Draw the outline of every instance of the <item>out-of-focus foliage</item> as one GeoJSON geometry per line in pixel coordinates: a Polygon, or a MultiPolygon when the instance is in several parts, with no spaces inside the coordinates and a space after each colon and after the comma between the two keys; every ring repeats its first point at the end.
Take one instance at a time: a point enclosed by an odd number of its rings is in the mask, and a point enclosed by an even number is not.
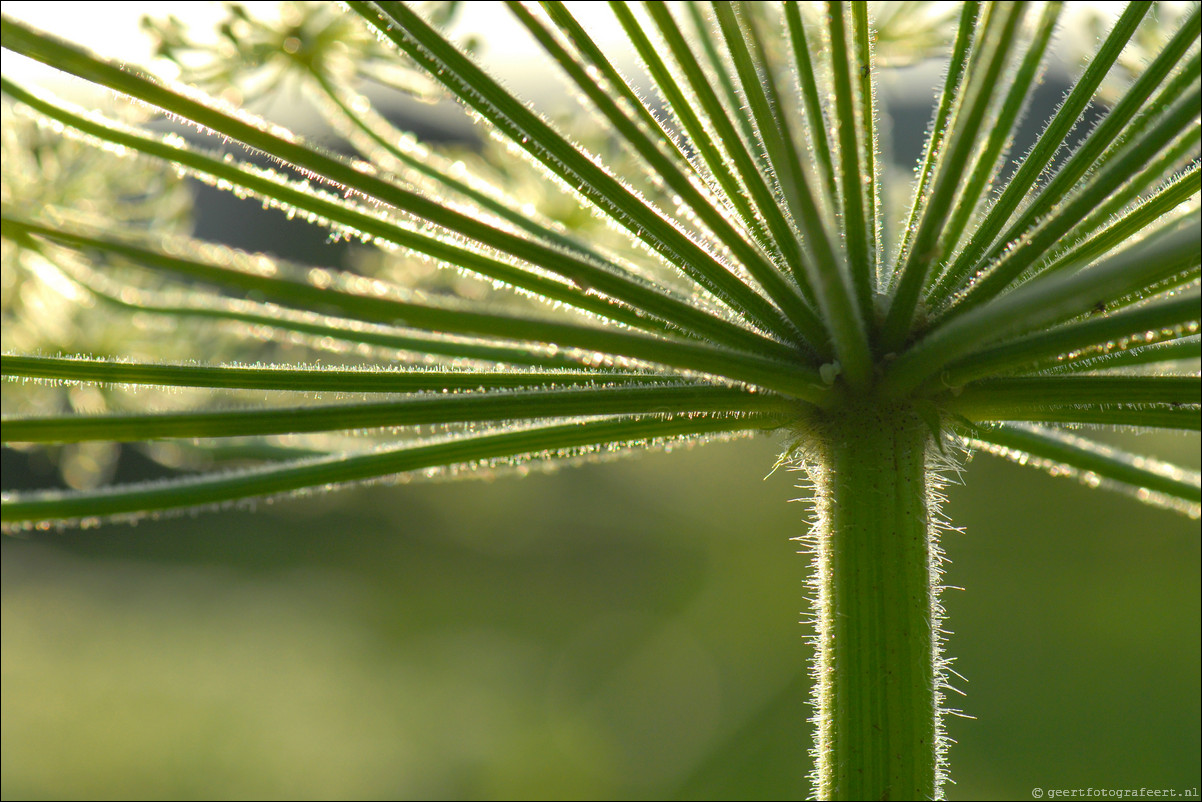
{"type": "MultiPolygon", "coordinates": [[[[29,119],[14,115],[6,102],[3,108],[0,198],[7,208],[32,209],[53,208],[81,219],[115,221],[136,231],[187,232],[191,227],[192,195],[182,178],[158,163],[140,159],[115,160],[109,152],[40,127],[29,119]]],[[[63,267],[91,269],[67,251],[59,251],[57,261],[6,238],[0,244],[0,347],[7,353],[91,353],[174,360],[191,357],[193,349],[190,339],[165,336],[163,321],[140,319],[134,327],[121,318],[94,313],[98,300],[64,274],[63,267]]],[[[60,412],[96,413],[128,405],[129,394],[113,387],[29,383],[4,388],[5,413],[45,414],[60,412]],[[114,393],[123,398],[114,405],[114,393]]],[[[50,451],[67,486],[83,489],[107,483],[112,477],[121,447],[104,442],[63,445],[50,451]]],[[[129,268],[114,264],[112,271],[129,273],[129,268]]]]}
{"type": "Polygon", "coordinates": [[[871,12],[876,22],[875,55],[882,66],[899,67],[946,55],[955,32],[955,22],[958,12],[954,3],[925,0],[903,0],[899,2],[870,2],[871,12]]]}
{"type": "MultiPolygon", "coordinates": [[[[259,3],[252,14],[242,3],[225,3],[227,17],[219,24],[217,39],[197,38],[197,33],[174,15],[161,18],[148,14],[141,24],[155,42],[155,55],[176,67],[182,79],[234,104],[252,103],[275,91],[297,90],[315,77],[349,85],[365,79],[430,103],[446,97],[437,83],[398,57],[335,4],[320,2],[284,2],[266,9],[259,3]]],[[[442,25],[453,21],[459,2],[428,2],[428,13],[442,25]]]]}

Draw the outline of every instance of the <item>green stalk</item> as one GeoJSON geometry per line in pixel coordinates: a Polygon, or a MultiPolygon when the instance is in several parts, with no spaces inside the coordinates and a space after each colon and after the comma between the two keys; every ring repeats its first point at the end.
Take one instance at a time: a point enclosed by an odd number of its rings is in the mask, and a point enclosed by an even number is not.
{"type": "Polygon", "coordinates": [[[819,423],[810,475],[816,487],[815,570],[817,645],[815,705],[817,713],[816,798],[869,800],[938,798],[941,753],[939,651],[939,609],[933,589],[938,555],[931,524],[931,498],[926,468],[932,432],[919,415],[907,407],[858,402],[819,423]]]}
{"type": "Polygon", "coordinates": [[[230,437],[490,421],[545,420],[559,417],[640,414],[658,415],[679,410],[687,412],[743,412],[766,411],[788,415],[793,405],[778,396],[723,387],[685,386],[677,387],[612,388],[444,394],[431,393],[396,401],[246,409],[237,409],[28,418],[4,417],[0,442],[70,442],[103,441],[128,442],[166,438],[230,437]]]}
{"type": "Polygon", "coordinates": [[[752,414],[735,418],[728,416],[688,416],[635,419],[617,419],[519,429],[403,444],[391,448],[304,458],[253,469],[213,473],[78,492],[51,490],[4,496],[0,519],[6,530],[27,527],[43,521],[95,523],[105,518],[131,519],[163,510],[206,507],[259,496],[278,496],[311,487],[363,481],[439,466],[467,465],[479,461],[541,455],[629,442],[646,443],[649,439],[772,428],[785,424],[780,416],[752,414]]]}

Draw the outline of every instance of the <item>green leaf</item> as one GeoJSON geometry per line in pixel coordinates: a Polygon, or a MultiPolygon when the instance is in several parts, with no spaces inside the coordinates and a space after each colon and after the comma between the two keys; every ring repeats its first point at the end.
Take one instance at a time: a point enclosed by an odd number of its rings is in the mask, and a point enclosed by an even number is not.
{"type": "Polygon", "coordinates": [[[882,389],[889,394],[904,393],[920,385],[926,378],[940,373],[946,365],[980,347],[1013,336],[1026,334],[1088,313],[1097,307],[1182,273],[1202,260],[1202,248],[1196,235],[1196,213],[1182,229],[1157,238],[1153,243],[1140,243],[1083,272],[1046,275],[988,303],[977,306],[958,316],[942,322],[909,350],[890,363],[882,382],[882,389]]]}
{"type": "Polygon", "coordinates": [[[1197,517],[1202,506],[1202,478],[1199,473],[1098,443],[1069,433],[1031,426],[999,425],[975,430],[968,439],[970,445],[1030,466],[1044,469],[1054,475],[1074,477],[1089,485],[1115,489],[1133,496],[1144,502],[1166,507],[1197,517]]]}
{"type": "MultiPolygon", "coordinates": [[[[978,136],[994,98],[994,88],[1005,66],[1026,9],[1022,3],[995,6],[989,20],[998,22],[986,27],[978,44],[979,60],[970,71],[966,89],[947,136],[947,146],[937,159],[930,197],[924,206],[912,247],[898,270],[900,275],[883,330],[883,341],[887,350],[896,350],[909,335],[922,290],[931,271],[946,255],[943,249],[955,244],[941,241],[941,236],[961,189],[963,175],[968,172],[978,144],[978,136]]],[[[960,202],[975,203],[975,197],[960,202]]]]}
{"type": "MultiPolygon", "coordinates": [[[[1059,404],[1148,404],[1197,405],[1202,399],[1202,381],[1197,377],[1159,376],[1060,376],[1004,378],[989,379],[971,383],[959,390],[949,402],[953,409],[968,417],[973,417],[974,412],[988,408],[1012,408],[1027,405],[1034,407],[1059,404]]],[[[1005,417],[1002,413],[986,417],[1005,417]]]]}
{"type": "Polygon", "coordinates": [[[973,353],[951,364],[941,375],[940,383],[954,387],[976,378],[1020,370],[1029,372],[1059,365],[1094,359],[1103,354],[1118,352],[1162,338],[1188,336],[1197,331],[1202,317],[1202,296],[1197,288],[1177,297],[1107,315],[1093,317],[1035,333],[973,353]]]}
{"type": "Polygon", "coordinates": [[[739,309],[769,331],[786,335],[792,328],[772,305],[748,290],[723,263],[633,193],[619,181],[557,134],[549,125],[501,87],[404,5],[397,3],[380,4],[356,2],[347,4],[372,26],[430,72],[452,92],[565,183],[578,189],[581,195],[658,252],[670,266],[677,267],[735,309],[739,309]]]}
{"type": "Polygon", "coordinates": [[[491,226],[415,192],[398,186],[298,143],[290,134],[275,135],[262,126],[206,106],[71,47],[41,40],[25,29],[12,25],[5,27],[5,45],[26,55],[77,68],[77,73],[191,119],[325,179],[343,192],[355,191],[445,227],[569,279],[575,286],[553,281],[442,239],[386,223],[380,218],[302,184],[280,187],[282,182],[260,172],[192,151],[180,139],[158,140],[90,121],[21,90],[5,79],[3,91],[40,111],[99,138],[165,159],[246,188],[287,207],[303,209],[344,226],[359,235],[370,234],[556,300],[560,300],[641,327],[662,328],[639,321],[639,317],[588,294],[594,288],[639,308],[657,310],[688,330],[697,324],[700,334],[726,342],[763,340],[728,322],[700,312],[693,303],[664,293],[641,280],[563,253],[558,249],[491,226]]]}
{"type": "Polygon", "coordinates": [[[632,332],[429,305],[342,290],[269,276],[204,261],[166,255],[136,244],[121,242],[112,237],[80,235],[7,216],[5,223],[22,231],[80,244],[110,249],[143,264],[220,286],[256,292],[294,307],[341,314],[362,321],[421,328],[436,332],[531,341],[604,352],[668,364],[691,370],[729,374],[730,379],[747,380],[753,375],[771,389],[783,390],[786,386],[808,401],[821,402],[829,394],[817,371],[763,357],[737,353],[698,343],[664,340],[632,332]]]}
{"type": "Polygon", "coordinates": [[[986,218],[974,233],[956,261],[945,273],[952,280],[958,282],[987,261],[986,252],[996,256],[1012,238],[1007,237],[990,251],[1002,228],[1063,144],[1103,79],[1135,31],[1141,19],[1150,7],[1148,3],[1129,3],[1079,80],[1022,162],[986,218]]]}
{"type": "Polygon", "coordinates": [[[83,523],[143,516],[165,510],[209,507],[244,499],[293,493],[309,487],[357,482],[440,466],[465,466],[493,460],[568,458],[580,450],[694,435],[774,428],[783,424],[781,417],[760,414],[740,417],[697,417],[621,420],[569,424],[455,438],[438,442],[407,444],[389,449],[293,461],[265,468],[79,492],[46,491],[33,493],[3,493],[0,518],[7,532],[36,524],[43,529],[54,523],[83,523]]]}
{"type": "Polygon", "coordinates": [[[575,370],[549,371],[424,369],[419,367],[383,368],[339,368],[329,367],[299,368],[288,365],[207,365],[115,362],[97,359],[4,355],[0,360],[0,375],[15,378],[31,378],[83,383],[138,384],[172,387],[191,387],[276,390],[305,392],[386,393],[441,392],[491,389],[604,385],[618,383],[632,385],[662,384],[674,380],[659,374],[575,370]]]}
{"type": "Polygon", "coordinates": [[[719,412],[769,412],[786,416],[793,406],[779,396],[701,385],[673,387],[607,387],[528,391],[442,394],[438,392],[401,401],[290,406],[215,411],[33,418],[3,418],[2,442],[33,442],[134,441],[169,438],[239,437],[326,431],[340,431],[435,424],[538,420],[584,416],[719,412]]]}

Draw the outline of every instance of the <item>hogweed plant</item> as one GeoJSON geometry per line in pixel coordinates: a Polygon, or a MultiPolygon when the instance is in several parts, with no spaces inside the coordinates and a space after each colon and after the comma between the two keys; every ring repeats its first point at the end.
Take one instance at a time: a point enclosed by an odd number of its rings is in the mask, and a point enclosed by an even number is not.
{"type": "Polygon", "coordinates": [[[66,450],[129,441],[208,470],[143,484],[5,493],[2,525],[11,532],[119,521],[376,480],[575,460],[756,432],[781,438],[783,464],[804,469],[815,490],[814,513],[805,544],[812,566],[814,793],[822,799],[938,799],[947,777],[944,692],[950,688],[940,603],[941,472],[955,468],[963,449],[982,449],[1197,517],[1202,499],[1198,473],[1096,442],[1090,428],[1199,430],[1199,14],[1196,3],[1169,25],[1151,3],[1131,3],[1109,27],[1029,152],[1011,153],[1016,128],[1046,67],[1065,3],[964,3],[960,6],[769,3],[610,4],[646,74],[625,77],[571,8],[559,2],[507,5],[574,86],[593,133],[569,132],[512,94],[439,30],[448,7],[360,2],[288,6],[269,24],[232,5],[217,44],[200,47],[178,21],[147,23],[183,81],[168,83],[12,20],[4,21],[2,47],[93,83],[206,134],[187,138],[73,106],[5,78],[5,271],[5,392],[14,407],[19,390],[84,392],[112,412],[40,414],[5,414],[4,443],[66,450]],[[153,174],[156,163],[379,249],[370,267],[356,273],[288,263],[168,232],[150,190],[47,189],[73,172],[47,168],[66,153],[153,174]],[[940,52],[948,61],[914,179],[887,169],[878,88],[886,69],[940,52]],[[503,149],[500,158],[448,157],[393,126],[362,93],[365,81],[422,98],[455,98],[503,149]],[[287,86],[302,90],[355,153],[338,156],[242,109],[236,101],[287,86]],[[107,329],[84,355],[50,354],[16,322],[50,309],[57,316],[140,322],[151,333],[132,345],[107,329]],[[229,391],[278,392],[279,404],[230,409],[229,391]],[[306,347],[314,365],[271,363],[276,342],[306,347]],[[1068,145],[1091,102],[1104,109],[1098,124],[1068,145]],[[152,403],[129,387],[193,388],[152,403]],[[314,366],[332,351],[343,367],[314,366]]]}

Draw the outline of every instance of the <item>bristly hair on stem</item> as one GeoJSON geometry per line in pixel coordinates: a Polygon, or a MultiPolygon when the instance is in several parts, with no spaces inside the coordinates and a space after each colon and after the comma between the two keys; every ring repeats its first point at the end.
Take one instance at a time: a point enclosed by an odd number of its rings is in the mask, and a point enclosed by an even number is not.
{"type": "Polygon", "coordinates": [[[1196,3],[1167,31],[1150,3],[1129,3],[1109,28],[1028,152],[1014,153],[1015,136],[1071,8],[1062,3],[962,3],[954,14],[920,2],[901,15],[863,3],[609,3],[642,74],[626,76],[574,8],[559,2],[506,5],[573,87],[587,124],[560,123],[532,108],[444,31],[454,9],[352,0],[344,5],[290,4],[271,22],[232,4],[218,46],[196,44],[178,21],[145,23],[182,79],[173,83],[6,17],[1,45],[201,132],[187,137],[76,106],[5,76],[4,269],[58,297],[63,314],[209,333],[211,349],[151,349],[148,343],[39,339],[29,296],[4,283],[4,443],[33,449],[168,440],[201,472],[133,486],[80,481],[71,489],[4,492],[0,515],[5,532],[40,530],[201,509],[361,482],[473,473],[761,433],[784,434],[817,488],[815,531],[817,793],[828,798],[938,798],[946,775],[939,589],[939,467],[950,449],[980,449],[1199,517],[1202,501],[1199,473],[1100,443],[1090,428],[1199,431],[1200,15],[1196,3]],[[80,158],[81,142],[168,185],[181,175],[229,191],[375,249],[359,269],[336,269],[247,254],[190,236],[153,196],[132,198],[118,179],[84,193],[47,186],[44,164],[80,158]],[[898,179],[882,149],[881,81],[892,64],[948,60],[914,180],[898,179]],[[460,104],[506,156],[491,161],[426,146],[373,109],[365,85],[460,104]],[[338,154],[234,104],[286,85],[297,86],[354,153],[338,154]],[[95,388],[102,412],[36,413],[20,405],[25,380],[95,388]],[[195,408],[162,410],[127,386],[201,389],[195,408]],[[1089,132],[1076,130],[1090,103],[1103,118],[1089,132]],[[273,357],[281,342],[299,349],[303,359],[273,357]],[[268,403],[247,407],[250,390],[269,393],[268,403]]]}

